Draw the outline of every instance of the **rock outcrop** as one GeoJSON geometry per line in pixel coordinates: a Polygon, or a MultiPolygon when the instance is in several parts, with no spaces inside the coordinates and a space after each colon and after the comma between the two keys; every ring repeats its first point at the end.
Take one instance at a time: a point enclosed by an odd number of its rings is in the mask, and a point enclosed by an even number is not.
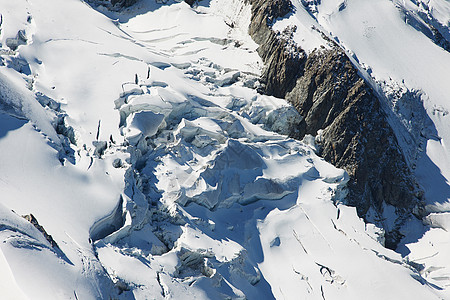
{"type": "Polygon", "coordinates": [[[306,53],[299,47],[293,43],[291,38],[292,31],[296,29],[291,27],[291,31],[287,30],[282,33],[277,33],[271,29],[270,24],[276,19],[284,16],[290,12],[293,7],[290,1],[282,0],[265,1],[253,0],[248,0],[252,6],[252,18],[249,29],[249,33],[253,39],[259,46],[258,53],[265,63],[265,69],[261,79],[265,85],[263,91],[267,94],[282,98],[285,96],[286,92],[292,90],[295,85],[298,72],[303,69],[306,58],[306,53]]]}
{"type": "Polygon", "coordinates": [[[120,7],[128,7],[136,3],[138,1],[136,0],[111,0],[111,3],[114,7],[117,3],[120,7]]]}
{"type": "Polygon", "coordinates": [[[33,214],[28,214],[30,215],[24,215],[23,218],[25,219],[33,225],[41,233],[54,249],[56,249],[60,250],[59,246],[57,244],[54,240],[52,236],[48,234],[44,228],[40,225],[38,221],[33,214]]]}
{"type": "MultiPolygon", "coordinates": [[[[110,0],[112,6],[116,6],[123,8],[129,7],[135,4],[139,0],[110,0]]],[[[197,0],[185,0],[185,2],[192,6],[196,1],[197,0]]],[[[166,3],[167,1],[162,0],[161,3],[166,3]]],[[[158,2],[157,0],[156,2],[158,2]]]]}
{"type": "Polygon", "coordinates": [[[347,204],[355,206],[360,216],[371,222],[375,222],[386,230],[386,246],[394,249],[402,237],[399,229],[405,219],[420,212],[422,194],[418,187],[406,162],[395,135],[388,122],[379,100],[369,85],[361,78],[349,59],[341,49],[330,41],[330,48],[317,49],[308,55],[298,46],[293,43],[291,37],[296,28],[289,28],[281,33],[274,32],[270,27],[273,20],[287,15],[293,7],[290,0],[267,1],[263,0],[248,0],[252,6],[252,17],[249,33],[259,45],[258,52],[266,65],[262,77],[262,92],[286,99],[294,106],[303,117],[299,130],[292,137],[301,138],[306,134],[316,135],[321,148],[320,153],[326,160],[343,169],[349,173],[347,204]],[[397,217],[394,227],[384,224],[382,215],[386,204],[394,206],[397,217]]]}

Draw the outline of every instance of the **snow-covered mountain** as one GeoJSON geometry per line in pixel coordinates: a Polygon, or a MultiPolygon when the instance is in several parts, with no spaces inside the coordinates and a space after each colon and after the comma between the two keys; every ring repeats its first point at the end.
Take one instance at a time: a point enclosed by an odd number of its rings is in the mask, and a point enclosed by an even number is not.
{"type": "Polygon", "coordinates": [[[440,299],[450,299],[450,233],[450,53],[450,3],[446,0],[350,0],[340,1],[240,0],[164,1],[0,0],[0,299],[440,299]]]}

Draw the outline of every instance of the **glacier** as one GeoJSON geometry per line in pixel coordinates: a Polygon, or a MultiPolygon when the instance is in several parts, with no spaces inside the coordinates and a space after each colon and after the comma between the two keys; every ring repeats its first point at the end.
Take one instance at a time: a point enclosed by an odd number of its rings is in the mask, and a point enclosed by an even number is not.
{"type": "MultiPolygon", "coordinates": [[[[422,220],[412,219],[401,229],[404,237],[396,252],[384,247],[385,230],[358,217],[356,208],[346,205],[348,174],[319,157],[319,136],[306,135],[301,141],[288,137],[304,118],[284,99],[262,94],[259,88],[264,64],[257,51],[258,47],[248,33],[252,10],[248,0],[202,0],[191,6],[181,1],[141,0],[128,8],[118,9],[106,1],[54,0],[0,1],[0,188],[2,199],[0,206],[0,299],[445,299],[450,297],[450,261],[447,256],[449,232],[450,166],[448,108],[450,56],[429,28],[429,23],[448,41],[450,7],[447,1],[346,0],[292,1],[295,10],[285,18],[274,20],[272,28],[281,32],[288,26],[297,26],[292,39],[308,53],[329,46],[329,39],[341,46],[364,79],[376,90],[409,164],[424,192],[426,216],[422,220]],[[55,243],[23,217],[32,214],[55,243]]],[[[384,218],[390,223],[392,208],[386,206],[384,218]]]]}

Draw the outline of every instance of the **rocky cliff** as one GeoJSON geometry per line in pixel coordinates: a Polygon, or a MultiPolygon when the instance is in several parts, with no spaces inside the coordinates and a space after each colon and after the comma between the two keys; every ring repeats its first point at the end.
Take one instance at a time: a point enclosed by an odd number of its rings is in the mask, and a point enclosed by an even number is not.
{"type": "Polygon", "coordinates": [[[308,55],[301,49],[301,45],[295,45],[290,37],[297,28],[289,28],[283,32],[275,32],[271,27],[272,21],[290,13],[293,4],[288,0],[265,1],[261,0],[249,0],[252,6],[252,17],[249,33],[259,45],[258,52],[266,65],[262,76],[263,86],[262,91],[268,94],[287,99],[304,118],[298,131],[292,137],[301,138],[306,134],[313,134],[320,145],[320,153],[326,160],[347,171],[350,176],[348,187],[347,203],[356,207],[359,215],[368,221],[376,223],[386,230],[386,247],[395,248],[401,237],[399,229],[403,222],[413,214],[418,214],[421,210],[421,193],[407,164],[391,127],[376,95],[370,86],[361,78],[349,59],[341,49],[330,40],[328,48],[317,49],[308,55]],[[383,214],[386,204],[394,206],[397,217],[394,227],[386,225],[383,220],[383,214]]]}
{"type": "Polygon", "coordinates": [[[119,5],[121,7],[128,7],[136,3],[138,1],[136,0],[112,0],[110,1],[113,6],[115,5],[119,5]]]}
{"type": "MultiPolygon", "coordinates": [[[[109,0],[112,6],[116,6],[120,8],[124,8],[129,7],[137,3],[137,0],[109,0]]],[[[185,0],[185,2],[192,6],[196,1],[194,0],[185,0]]],[[[155,1],[157,2],[166,3],[167,1],[162,0],[160,1],[155,1]]]]}

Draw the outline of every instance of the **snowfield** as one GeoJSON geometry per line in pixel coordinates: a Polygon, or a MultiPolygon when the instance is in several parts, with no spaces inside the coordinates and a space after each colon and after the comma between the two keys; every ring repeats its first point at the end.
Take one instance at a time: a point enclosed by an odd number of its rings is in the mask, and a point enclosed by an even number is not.
{"type": "Polygon", "coordinates": [[[0,299],[369,299],[450,299],[450,261],[448,257],[450,190],[450,123],[448,119],[450,87],[450,55],[421,31],[404,21],[404,15],[414,15],[414,20],[425,27],[420,11],[427,11],[436,28],[448,31],[450,14],[449,1],[330,1],[293,1],[296,12],[272,25],[278,30],[294,24],[298,29],[293,38],[308,52],[325,45],[321,32],[332,38],[347,51],[368,82],[380,93],[409,161],[425,191],[429,213],[424,222],[412,221],[405,230],[406,238],[397,253],[383,247],[383,231],[357,217],[356,209],[343,205],[348,174],[319,158],[312,135],[299,142],[285,135],[303,119],[286,101],[257,93],[263,63],[256,52],[257,46],[247,33],[252,8],[242,0],[205,0],[192,8],[184,2],[143,0],[119,13],[107,9],[102,0],[89,4],[79,0],[0,0],[0,66],[0,299]],[[34,215],[42,230],[21,216],[34,215]]]}

